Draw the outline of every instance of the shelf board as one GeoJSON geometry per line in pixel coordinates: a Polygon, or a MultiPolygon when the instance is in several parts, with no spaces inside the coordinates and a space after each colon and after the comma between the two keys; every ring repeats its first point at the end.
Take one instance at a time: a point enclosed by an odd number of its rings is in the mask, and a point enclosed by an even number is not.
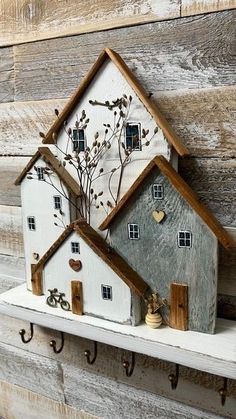
{"type": "Polygon", "coordinates": [[[180,331],[164,326],[157,329],[150,329],[144,324],[135,327],[126,325],[119,324],[87,315],[77,316],[70,312],[66,312],[59,308],[52,308],[47,305],[45,301],[45,296],[38,297],[26,290],[25,283],[0,295],[0,313],[45,327],[93,340],[128,350],[140,353],[157,358],[225,377],[236,379],[236,322],[220,319],[217,320],[216,334],[212,335],[189,331],[180,331]]]}

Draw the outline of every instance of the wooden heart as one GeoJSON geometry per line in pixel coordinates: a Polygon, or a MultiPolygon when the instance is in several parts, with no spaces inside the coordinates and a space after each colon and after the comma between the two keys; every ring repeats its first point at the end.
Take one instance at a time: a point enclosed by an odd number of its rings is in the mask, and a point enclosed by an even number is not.
{"type": "Polygon", "coordinates": [[[155,219],[156,222],[161,223],[165,217],[165,213],[164,211],[160,211],[154,210],[152,214],[154,219],[155,219]]]}
{"type": "Polygon", "coordinates": [[[80,271],[82,267],[82,264],[80,260],[78,260],[70,259],[69,262],[70,267],[76,272],[80,271]]]}

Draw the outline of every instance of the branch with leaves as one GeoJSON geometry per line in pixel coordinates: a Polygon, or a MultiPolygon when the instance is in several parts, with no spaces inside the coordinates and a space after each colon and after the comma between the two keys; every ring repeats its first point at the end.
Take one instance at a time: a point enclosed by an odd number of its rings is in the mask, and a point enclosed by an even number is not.
{"type": "MultiPolygon", "coordinates": [[[[106,107],[108,111],[113,113],[113,123],[103,123],[102,128],[95,133],[92,142],[88,137],[86,142],[92,145],[80,150],[79,143],[80,130],[83,130],[85,134],[90,121],[86,114],[85,110],[83,110],[80,117],[77,117],[74,127],[68,127],[66,120],[63,125],[63,128],[67,138],[66,144],[63,150],[57,143],[55,146],[61,154],[63,166],[71,165],[74,169],[82,195],[81,204],[79,208],[80,216],[85,219],[90,223],[91,213],[91,207],[103,208],[106,214],[119,202],[121,187],[125,168],[131,161],[133,152],[139,147],[145,147],[149,146],[153,138],[159,130],[157,126],[151,136],[148,129],[142,128],[141,138],[138,136],[132,136],[132,146],[127,146],[124,141],[125,135],[125,128],[129,125],[128,121],[132,104],[132,96],[125,95],[112,101],[101,102],[96,100],[89,100],[90,105],[106,107]],[[103,167],[106,155],[111,148],[118,152],[118,160],[116,166],[106,171],[103,167]],[[96,181],[106,175],[107,180],[107,189],[111,198],[105,202],[101,198],[104,192],[103,190],[96,191],[96,181]],[[115,188],[111,186],[115,173],[117,177],[117,180],[115,188]]],[[[58,118],[60,113],[56,108],[55,113],[58,118]]],[[[40,133],[41,137],[45,138],[44,134],[40,133]]],[[[46,170],[45,174],[50,177],[46,170]]]]}

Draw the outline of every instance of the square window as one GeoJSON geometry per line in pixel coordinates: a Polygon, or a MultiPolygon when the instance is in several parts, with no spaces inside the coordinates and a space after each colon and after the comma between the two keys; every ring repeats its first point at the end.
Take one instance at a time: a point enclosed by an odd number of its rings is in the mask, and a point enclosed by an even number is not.
{"type": "Polygon", "coordinates": [[[190,231],[179,231],[178,234],[178,246],[181,247],[185,247],[190,248],[192,244],[192,235],[190,231]]]}
{"type": "Polygon", "coordinates": [[[36,229],[35,217],[31,216],[30,215],[27,219],[28,225],[29,230],[33,231],[37,230],[36,229]]]}
{"type": "Polygon", "coordinates": [[[53,197],[54,201],[54,209],[59,210],[61,210],[62,206],[62,203],[61,196],[55,196],[53,197]]]}
{"type": "Polygon", "coordinates": [[[102,298],[106,300],[112,300],[112,287],[107,285],[102,285],[101,288],[102,298]]]}
{"type": "Polygon", "coordinates": [[[140,237],[139,231],[139,227],[138,224],[130,223],[132,224],[128,224],[128,235],[129,239],[134,240],[138,240],[140,237]]]}
{"type": "Polygon", "coordinates": [[[141,141],[140,128],[140,124],[127,124],[125,131],[126,149],[137,150],[141,150],[141,141]]]}
{"type": "Polygon", "coordinates": [[[71,242],[71,249],[72,253],[80,253],[80,249],[79,242],[71,242]]]}
{"type": "Polygon", "coordinates": [[[152,187],[153,199],[155,199],[159,200],[163,199],[164,195],[164,193],[163,186],[160,184],[153,184],[152,187]]]}
{"type": "Polygon", "coordinates": [[[72,138],[73,146],[73,151],[82,152],[86,151],[85,150],[85,136],[84,129],[74,129],[73,132],[73,140],[72,138]]]}
{"type": "Polygon", "coordinates": [[[42,167],[37,167],[37,174],[38,180],[44,180],[44,168],[42,167]]]}

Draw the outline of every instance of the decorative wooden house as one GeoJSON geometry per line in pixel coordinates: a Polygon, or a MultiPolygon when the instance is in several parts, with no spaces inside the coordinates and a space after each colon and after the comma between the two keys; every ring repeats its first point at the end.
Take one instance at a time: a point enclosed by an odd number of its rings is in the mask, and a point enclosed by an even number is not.
{"type": "Polygon", "coordinates": [[[36,295],[46,294],[45,302],[53,306],[59,303],[64,310],[70,307],[75,314],[85,313],[119,323],[137,325],[141,318],[141,297],[153,310],[158,307],[157,294],[170,302],[170,326],[177,328],[213,333],[215,324],[218,258],[218,239],[226,248],[235,244],[209,211],[197,200],[196,196],[174,169],[178,167],[178,155],[185,156],[188,152],[155,105],[140,85],[119,55],[109,49],[105,49],[61,113],[56,110],[57,120],[46,135],[42,134],[44,144],[51,144],[51,151],[46,147],[40,147],[16,181],[16,185],[21,183],[23,223],[28,288],[36,295]],[[109,229],[110,246],[96,231],[101,223],[100,230],[109,229]],[[64,229],[62,235],[59,226],[64,229]]]}
{"type": "Polygon", "coordinates": [[[159,156],[152,160],[101,225],[100,230],[109,229],[110,233],[111,244],[117,251],[141,276],[153,291],[159,293],[170,301],[170,323],[173,327],[193,330],[201,332],[213,333],[215,328],[218,264],[218,241],[226,248],[235,246],[234,241],[215,218],[213,214],[200,203],[195,194],[163,156],[159,156]],[[188,285],[188,304],[187,301],[187,289],[188,285]]]}
{"type": "Polygon", "coordinates": [[[23,231],[26,266],[27,288],[32,290],[31,275],[31,269],[58,237],[61,232],[61,228],[66,226],[78,217],[78,210],[80,191],[79,185],[59,162],[47,147],[40,147],[14,183],[21,186],[22,214],[23,224],[23,231]]]}
{"type": "Polygon", "coordinates": [[[33,268],[32,281],[39,294],[48,294],[48,289],[58,289],[65,294],[65,296],[75,314],[88,314],[124,324],[130,324],[135,325],[139,323],[141,316],[141,310],[140,297],[144,297],[149,286],[142,279],[128,264],[121,256],[110,247],[104,239],[100,237],[96,231],[83,220],[71,224],[43,256],[33,268]]]}
{"type": "MultiPolygon", "coordinates": [[[[178,162],[178,155],[184,156],[189,153],[172,129],[155,104],[148,95],[119,55],[107,47],[101,54],[72,97],[55,121],[43,140],[43,144],[50,144],[55,146],[57,157],[64,162],[67,155],[74,156],[78,153],[81,155],[88,150],[94,149],[93,144],[96,143],[95,148],[99,151],[98,143],[101,149],[105,140],[110,147],[99,159],[94,175],[94,181],[92,186],[98,193],[102,191],[104,206],[108,200],[114,205],[129,188],[151,159],[160,154],[165,156],[168,161],[177,168],[178,162]],[[127,150],[132,153],[127,160],[127,150]],[[120,163],[126,159],[125,164],[120,163]],[[102,169],[102,176],[99,174],[102,169]],[[122,176],[122,182],[119,181],[122,176]]],[[[89,221],[95,229],[104,219],[104,207],[92,206],[89,221]]],[[[67,168],[73,177],[78,180],[78,174],[75,167],[67,161],[67,168]]]]}

